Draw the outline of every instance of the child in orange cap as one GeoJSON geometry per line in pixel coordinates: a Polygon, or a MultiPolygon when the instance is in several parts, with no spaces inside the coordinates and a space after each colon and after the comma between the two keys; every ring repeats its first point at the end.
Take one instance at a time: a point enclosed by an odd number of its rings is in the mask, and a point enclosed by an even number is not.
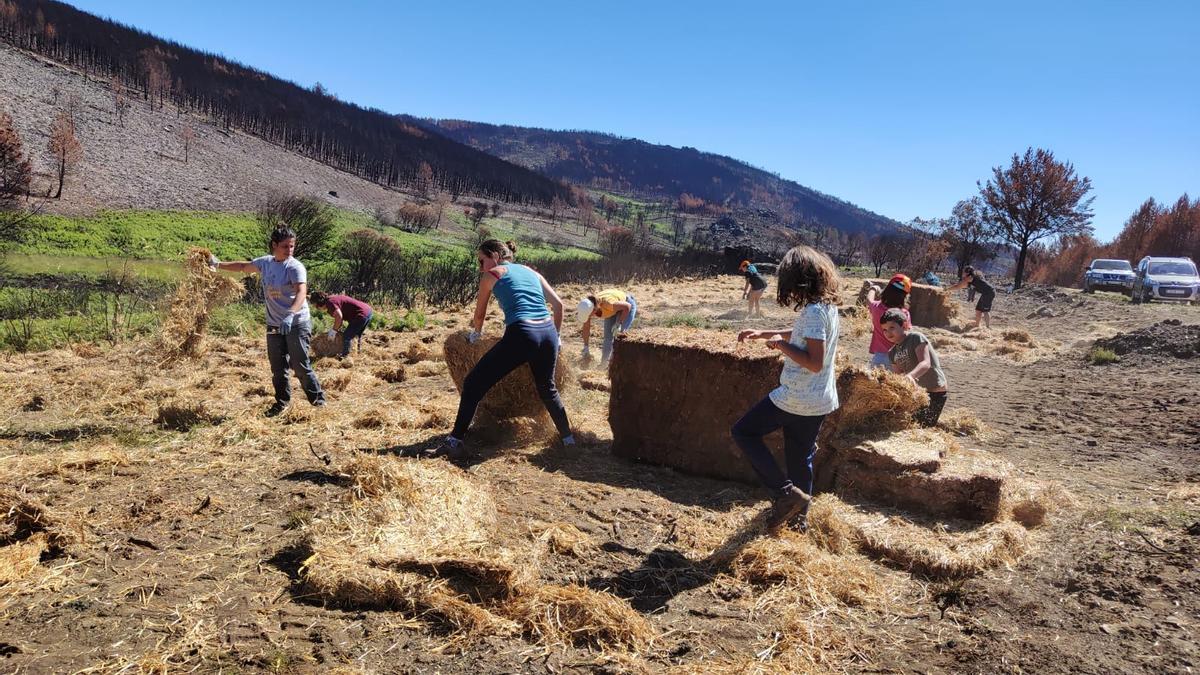
{"type": "Polygon", "coordinates": [[[889,354],[893,345],[885,336],[879,321],[888,309],[899,309],[905,317],[905,329],[911,329],[911,318],[906,305],[911,291],[911,280],[905,274],[896,274],[889,281],[886,287],[880,290],[878,286],[872,286],[867,295],[867,304],[873,330],[869,351],[871,355],[869,366],[889,369],[893,368],[889,354]]]}

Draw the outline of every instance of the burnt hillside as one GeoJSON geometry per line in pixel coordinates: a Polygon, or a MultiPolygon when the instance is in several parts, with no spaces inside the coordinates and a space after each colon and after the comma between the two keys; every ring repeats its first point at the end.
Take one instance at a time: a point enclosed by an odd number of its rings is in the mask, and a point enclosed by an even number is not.
{"type": "Polygon", "coordinates": [[[421,165],[427,162],[439,187],[457,195],[468,192],[507,202],[548,203],[556,196],[568,199],[569,189],[554,180],[414,125],[409,120],[372,109],[366,109],[212,54],[202,52],[49,0],[0,0],[0,40],[77,68],[87,76],[112,82],[115,96],[134,96],[161,108],[202,115],[224,128],[241,130],[367,180],[387,186],[410,185],[417,179],[421,165]]]}

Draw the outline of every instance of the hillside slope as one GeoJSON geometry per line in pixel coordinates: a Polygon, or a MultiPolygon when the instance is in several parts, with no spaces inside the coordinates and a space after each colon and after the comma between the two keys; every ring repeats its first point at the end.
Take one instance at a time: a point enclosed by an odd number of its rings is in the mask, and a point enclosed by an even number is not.
{"type": "Polygon", "coordinates": [[[825,225],[847,232],[875,233],[894,230],[900,223],[737,160],[688,147],[678,148],[595,132],[559,131],[454,120],[423,120],[424,124],[454,139],[551,176],[584,185],[647,196],[675,199],[686,193],[712,204],[736,207],[765,209],[777,213],[777,222],[789,225],[825,225]]]}
{"type": "Polygon", "coordinates": [[[556,196],[566,197],[569,188],[538,173],[412,125],[393,115],[340,100],[315,86],[312,90],[217,55],[206,53],[82,11],[56,0],[5,0],[0,3],[0,40],[63,64],[88,75],[123,86],[129,98],[166,108],[205,116],[225,129],[238,129],[363,178],[388,186],[411,185],[426,169],[440,188],[455,194],[472,193],[507,202],[548,203],[556,196]]]}
{"type": "Polygon", "coordinates": [[[77,132],[85,154],[77,175],[69,176],[61,199],[48,202],[51,213],[84,214],[98,210],[127,208],[232,211],[253,211],[267,195],[278,192],[300,192],[327,198],[332,203],[355,209],[394,208],[404,201],[404,195],[239,131],[221,129],[190,115],[178,116],[173,110],[154,109],[140,101],[133,101],[122,122],[117,120],[112,93],[102,83],[85,78],[79,73],[0,43],[0,111],[10,114],[37,171],[33,189],[43,193],[51,181],[54,163],[47,147],[49,129],[55,116],[73,96],[78,99],[77,132]],[[196,134],[185,162],[183,142],[177,132],[189,124],[196,134]]]}

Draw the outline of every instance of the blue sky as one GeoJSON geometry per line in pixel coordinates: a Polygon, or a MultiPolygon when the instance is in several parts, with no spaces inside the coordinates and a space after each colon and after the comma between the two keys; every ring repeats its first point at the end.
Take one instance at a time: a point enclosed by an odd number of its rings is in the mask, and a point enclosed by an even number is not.
{"type": "Polygon", "coordinates": [[[319,81],[341,98],[392,112],[554,128],[596,130],[726,154],[899,220],[946,215],[957,200],[975,194],[977,181],[1029,145],[1049,148],[1093,180],[1097,235],[1109,239],[1148,196],[1172,202],[1185,192],[1200,197],[1200,56],[1195,30],[1200,23],[1200,2],[828,2],[476,2],[327,2],[260,0],[190,2],[77,0],[77,7],[308,85],[319,81]]]}

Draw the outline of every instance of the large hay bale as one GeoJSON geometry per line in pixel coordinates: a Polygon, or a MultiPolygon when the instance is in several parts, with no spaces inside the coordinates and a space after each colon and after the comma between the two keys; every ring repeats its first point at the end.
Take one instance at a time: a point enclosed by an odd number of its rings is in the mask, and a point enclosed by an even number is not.
{"type": "MultiPolygon", "coordinates": [[[[958,313],[958,308],[947,291],[937,286],[913,283],[909,298],[909,310],[913,324],[918,326],[939,327],[950,325],[958,313]]],[[[857,304],[865,305],[868,290],[872,284],[881,287],[887,286],[888,280],[878,279],[869,279],[864,281],[857,297],[857,304]]]]}
{"type": "Polygon", "coordinates": [[[188,251],[185,265],[187,273],[183,281],[178,285],[163,323],[159,338],[161,355],[165,361],[201,356],[205,351],[204,338],[211,312],[220,306],[236,300],[244,291],[243,286],[233,279],[222,275],[208,267],[210,250],[202,248],[193,248],[188,251]]]}
{"type": "MultiPolygon", "coordinates": [[[[535,417],[548,420],[544,406],[538,394],[528,364],[514,370],[491,389],[481,403],[481,408],[495,418],[501,420],[512,417],[535,417]]],[[[467,332],[459,331],[448,336],[444,343],[444,354],[452,378],[460,393],[466,376],[484,354],[499,341],[499,337],[489,336],[483,337],[473,344],[467,341],[467,332]]],[[[555,383],[560,392],[564,392],[573,380],[568,359],[558,358],[555,376],[555,383]]]]}
{"type": "MultiPolygon", "coordinates": [[[[609,422],[613,432],[613,452],[620,456],[665,465],[693,473],[754,483],[758,479],[730,435],[731,426],[752,406],[777,387],[783,363],[778,354],[757,343],[738,344],[732,333],[684,328],[652,328],[621,336],[617,341],[610,370],[611,382],[609,422]]],[[[908,379],[882,370],[846,366],[839,368],[838,390],[841,407],[825,419],[819,445],[828,445],[833,437],[854,435],[864,429],[875,431],[905,429],[915,425],[911,414],[928,402],[928,395],[908,379]]],[[[766,441],[778,458],[782,457],[782,435],[773,433],[766,441]]],[[[818,462],[828,456],[819,449],[818,462]]]]}
{"type": "MultiPolygon", "coordinates": [[[[733,333],[686,328],[644,328],[618,338],[609,372],[611,379],[609,421],[613,434],[612,452],[619,456],[673,467],[692,473],[756,483],[758,478],[730,436],[731,426],[753,405],[777,386],[783,363],[777,354],[758,343],[738,345],[733,333]]],[[[780,458],[783,440],[778,434],[768,437],[768,443],[780,458]]]]}
{"type": "Polygon", "coordinates": [[[1002,516],[1007,484],[1013,469],[1007,462],[981,451],[957,449],[955,441],[944,432],[932,430],[914,430],[895,434],[879,440],[869,441],[853,447],[841,447],[835,439],[834,459],[826,465],[826,472],[836,493],[934,516],[984,522],[997,520],[1002,516]],[[913,463],[921,447],[936,452],[941,457],[935,462],[913,463]]]}

